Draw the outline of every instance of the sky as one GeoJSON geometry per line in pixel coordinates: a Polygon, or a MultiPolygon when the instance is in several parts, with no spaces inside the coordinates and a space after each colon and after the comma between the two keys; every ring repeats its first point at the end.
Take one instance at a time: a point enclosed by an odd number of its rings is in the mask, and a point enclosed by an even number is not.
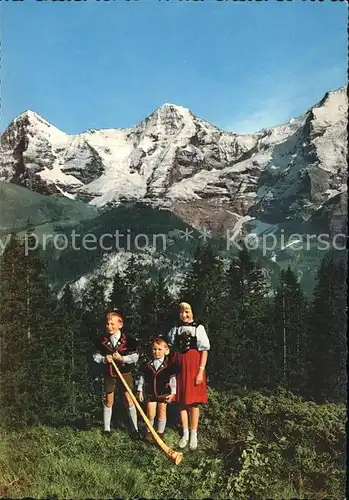
{"type": "Polygon", "coordinates": [[[244,2],[211,0],[85,0],[79,1],[24,0],[0,2],[2,46],[0,131],[4,130],[11,120],[27,109],[33,110],[67,133],[80,133],[88,129],[129,127],[138,123],[165,102],[187,107],[196,115],[223,129],[240,133],[254,132],[264,127],[277,125],[299,116],[323,97],[326,91],[342,87],[346,82],[347,54],[347,3],[343,2],[299,0],[283,1],[244,2]]]}

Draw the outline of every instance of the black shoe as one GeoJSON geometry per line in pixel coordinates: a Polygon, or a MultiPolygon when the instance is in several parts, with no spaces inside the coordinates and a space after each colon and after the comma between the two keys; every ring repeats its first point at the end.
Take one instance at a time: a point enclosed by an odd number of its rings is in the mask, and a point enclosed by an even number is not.
{"type": "Polygon", "coordinates": [[[132,440],[135,441],[141,440],[141,436],[139,431],[134,429],[130,431],[130,435],[132,440]]]}
{"type": "Polygon", "coordinates": [[[106,437],[108,439],[112,436],[112,432],[110,431],[105,431],[104,429],[103,433],[104,437],[106,437]]]}

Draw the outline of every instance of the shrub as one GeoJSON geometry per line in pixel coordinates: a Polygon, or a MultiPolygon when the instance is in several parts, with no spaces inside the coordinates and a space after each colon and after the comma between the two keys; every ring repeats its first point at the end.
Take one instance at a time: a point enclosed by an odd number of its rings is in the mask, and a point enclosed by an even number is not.
{"type": "Polygon", "coordinates": [[[286,391],[280,390],[269,397],[257,392],[241,396],[235,396],[230,393],[221,394],[214,391],[210,391],[210,402],[203,410],[202,420],[205,427],[205,433],[216,455],[221,458],[225,470],[229,477],[226,486],[234,499],[249,495],[261,496],[267,495],[281,483],[287,484],[301,496],[307,491],[336,498],[343,496],[345,481],[345,428],[346,414],[344,405],[326,404],[320,405],[307,401],[286,391]]]}

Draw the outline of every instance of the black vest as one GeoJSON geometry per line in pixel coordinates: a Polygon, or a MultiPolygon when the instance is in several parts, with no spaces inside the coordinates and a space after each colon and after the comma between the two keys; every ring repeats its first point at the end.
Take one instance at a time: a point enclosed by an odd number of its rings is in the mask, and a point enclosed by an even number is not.
{"type": "Polygon", "coordinates": [[[156,371],[152,365],[152,361],[145,362],[140,368],[140,372],[144,378],[144,386],[143,390],[147,399],[155,399],[164,397],[170,394],[171,390],[169,382],[171,376],[178,374],[178,366],[170,361],[168,356],[165,356],[163,363],[156,371]]]}
{"type": "Polygon", "coordinates": [[[174,342],[174,347],[176,351],[183,353],[191,349],[197,349],[197,341],[196,330],[200,323],[192,322],[194,323],[187,324],[183,323],[176,327],[176,332],[174,342]]]}
{"type": "MultiPolygon", "coordinates": [[[[97,344],[97,348],[96,352],[100,353],[104,356],[118,352],[122,356],[124,356],[135,353],[137,350],[137,340],[122,333],[115,347],[113,345],[111,341],[109,336],[104,335],[98,340],[97,344]]],[[[114,361],[121,373],[128,373],[134,370],[136,365],[134,364],[127,364],[123,365],[114,361]]],[[[105,376],[118,377],[112,365],[107,362],[104,366],[104,372],[105,376]]]]}

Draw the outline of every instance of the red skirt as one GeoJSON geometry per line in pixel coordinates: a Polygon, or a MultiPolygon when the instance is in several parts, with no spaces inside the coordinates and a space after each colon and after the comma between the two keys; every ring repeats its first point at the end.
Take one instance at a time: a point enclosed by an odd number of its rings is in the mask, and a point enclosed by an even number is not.
{"type": "Polygon", "coordinates": [[[201,384],[195,385],[195,380],[198,373],[200,362],[201,354],[202,353],[195,349],[191,349],[183,353],[173,353],[173,361],[178,364],[180,371],[177,377],[177,387],[176,402],[182,405],[187,405],[199,403],[208,403],[206,375],[204,370],[203,375],[203,381],[201,384]]]}

